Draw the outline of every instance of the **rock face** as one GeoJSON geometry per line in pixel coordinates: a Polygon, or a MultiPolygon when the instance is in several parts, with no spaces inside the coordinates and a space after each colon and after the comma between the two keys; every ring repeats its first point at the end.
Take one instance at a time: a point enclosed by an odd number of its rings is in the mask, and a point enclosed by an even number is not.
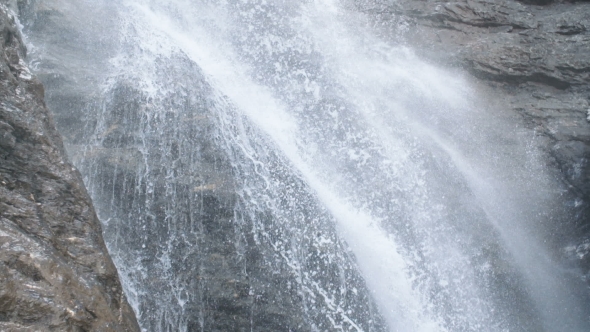
{"type": "Polygon", "coordinates": [[[44,89],[40,82],[31,75],[24,61],[25,50],[13,16],[7,14],[7,7],[0,7],[0,134],[0,331],[139,331],[135,317],[123,294],[116,269],[109,257],[103,241],[101,227],[79,173],[67,159],[61,138],[55,128],[52,118],[44,102],[44,89]]]}
{"type": "MultiPolygon", "coordinates": [[[[548,166],[558,171],[567,188],[563,195],[572,214],[564,218],[564,222],[573,223],[574,234],[563,234],[558,240],[573,260],[579,260],[588,277],[590,270],[590,131],[590,3],[586,1],[558,1],[544,0],[534,1],[496,0],[424,1],[403,0],[394,2],[378,0],[355,2],[356,8],[372,17],[384,36],[401,35],[424,57],[436,62],[465,70],[489,86],[496,99],[504,100],[507,110],[521,114],[527,125],[537,133],[531,139],[544,150],[548,166]]],[[[560,227],[555,225],[557,233],[560,227]]]]}

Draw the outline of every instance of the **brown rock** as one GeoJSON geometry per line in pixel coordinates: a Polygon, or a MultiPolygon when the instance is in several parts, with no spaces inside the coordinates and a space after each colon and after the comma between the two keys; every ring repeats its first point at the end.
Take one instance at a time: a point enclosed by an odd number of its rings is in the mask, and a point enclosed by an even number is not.
{"type": "Polygon", "coordinates": [[[104,244],[100,225],[79,173],[66,158],[62,142],[43,100],[43,85],[31,75],[23,59],[25,50],[13,18],[2,5],[0,11],[0,263],[0,331],[139,331],[135,317],[123,294],[117,273],[104,244]]]}

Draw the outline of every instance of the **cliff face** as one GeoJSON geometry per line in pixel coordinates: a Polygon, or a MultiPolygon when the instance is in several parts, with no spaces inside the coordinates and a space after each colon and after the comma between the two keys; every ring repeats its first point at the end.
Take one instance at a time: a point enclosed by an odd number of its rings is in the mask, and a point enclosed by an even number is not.
{"type": "Polygon", "coordinates": [[[385,36],[402,36],[420,55],[437,63],[465,70],[490,88],[492,102],[501,103],[506,111],[520,114],[529,128],[534,130],[535,136],[531,138],[532,144],[540,146],[550,169],[555,169],[565,185],[561,194],[565,202],[564,211],[568,211],[562,220],[551,226],[556,245],[565,247],[564,254],[581,265],[586,274],[590,273],[590,125],[590,10],[589,1],[517,1],[513,0],[499,1],[492,0],[426,1],[402,0],[395,2],[376,0],[372,1],[355,1],[356,8],[370,16],[376,23],[377,29],[385,36]],[[569,234],[563,229],[574,229],[569,234]]]}
{"type": "Polygon", "coordinates": [[[39,331],[48,330],[71,331],[139,331],[134,315],[123,294],[115,267],[108,255],[102,236],[101,227],[79,173],[67,159],[61,138],[57,132],[50,113],[44,104],[44,89],[40,82],[31,75],[24,61],[25,50],[13,17],[7,13],[7,8],[0,4],[0,122],[0,331],[39,331]]]}

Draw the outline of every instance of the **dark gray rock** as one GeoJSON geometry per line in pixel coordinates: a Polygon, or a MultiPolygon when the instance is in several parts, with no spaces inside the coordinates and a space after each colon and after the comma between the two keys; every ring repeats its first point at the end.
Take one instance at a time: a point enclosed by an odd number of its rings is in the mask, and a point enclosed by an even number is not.
{"type": "Polygon", "coordinates": [[[40,82],[31,75],[24,60],[25,50],[13,16],[7,14],[7,8],[0,4],[0,249],[0,331],[139,331],[135,317],[123,294],[116,269],[109,257],[103,241],[101,227],[79,173],[67,159],[61,138],[55,128],[52,117],[44,103],[44,89],[40,82]]]}
{"type": "MultiPolygon", "coordinates": [[[[535,141],[545,153],[548,166],[558,171],[567,190],[563,193],[566,213],[553,227],[556,233],[571,229],[568,234],[553,235],[557,247],[584,248],[590,236],[590,58],[590,5],[587,1],[536,1],[494,0],[424,1],[403,0],[394,2],[380,0],[366,2],[356,1],[356,7],[374,18],[383,36],[403,34],[408,44],[414,46],[422,57],[437,63],[456,67],[469,72],[489,87],[493,98],[505,101],[509,111],[520,114],[527,126],[536,132],[535,141]]],[[[590,255],[570,255],[590,276],[590,255]]]]}

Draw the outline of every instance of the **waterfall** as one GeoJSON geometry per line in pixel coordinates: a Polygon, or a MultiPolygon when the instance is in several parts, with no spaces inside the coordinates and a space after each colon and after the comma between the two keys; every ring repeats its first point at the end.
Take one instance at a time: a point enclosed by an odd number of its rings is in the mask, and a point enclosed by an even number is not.
{"type": "Polygon", "coordinates": [[[48,84],[48,102],[69,111],[76,123],[61,125],[71,158],[83,174],[103,224],[106,243],[119,271],[128,297],[145,331],[587,331],[588,293],[557,260],[547,241],[561,214],[560,189],[535,149],[535,134],[521,127],[519,118],[497,106],[461,72],[439,68],[420,59],[403,41],[403,23],[388,40],[376,33],[370,17],[356,11],[354,1],[208,0],[127,0],[115,3],[107,0],[54,6],[68,15],[68,28],[80,31],[77,38],[55,42],[64,48],[57,52],[31,36],[33,67],[42,75],[52,69],[42,64],[61,61],[78,83],[72,90],[84,95],[83,101],[72,106],[48,84]]]}

